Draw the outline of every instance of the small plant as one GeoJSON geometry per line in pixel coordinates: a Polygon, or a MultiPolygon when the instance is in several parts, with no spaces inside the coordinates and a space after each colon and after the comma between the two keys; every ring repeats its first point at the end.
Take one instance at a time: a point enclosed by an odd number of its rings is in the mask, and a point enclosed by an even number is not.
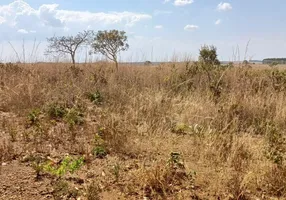
{"type": "Polygon", "coordinates": [[[67,109],[66,113],[64,117],[65,121],[71,126],[69,127],[72,127],[76,125],[82,125],[84,122],[83,114],[79,109],[75,108],[70,108],[72,109],[67,109]]]}
{"type": "Polygon", "coordinates": [[[57,104],[51,104],[50,106],[49,104],[48,110],[48,114],[50,118],[56,120],[61,119],[65,116],[67,111],[66,110],[64,106],[57,104]]]}
{"type": "Polygon", "coordinates": [[[93,103],[97,105],[98,105],[102,104],[103,100],[103,98],[100,92],[97,90],[96,92],[92,93],[91,92],[87,93],[87,98],[93,103]]]}
{"type": "Polygon", "coordinates": [[[34,109],[30,112],[29,112],[28,116],[28,120],[29,126],[34,126],[34,125],[38,126],[40,121],[40,117],[41,111],[38,109],[34,109]]]}
{"type": "Polygon", "coordinates": [[[107,156],[107,152],[104,146],[98,146],[94,148],[93,151],[94,156],[96,156],[98,158],[102,159],[106,157],[107,156]]]}
{"type": "Polygon", "coordinates": [[[116,164],[112,166],[112,174],[114,175],[116,183],[117,182],[118,182],[120,175],[120,165],[121,164],[117,163],[116,164]]]}
{"type": "Polygon", "coordinates": [[[183,163],[181,154],[178,152],[171,152],[170,157],[167,163],[168,163],[168,164],[171,168],[175,168],[176,167],[184,169],[185,167],[184,168],[184,163],[183,163]]]}
{"type": "Polygon", "coordinates": [[[43,167],[43,170],[52,174],[53,175],[59,176],[59,177],[63,176],[68,172],[73,173],[79,169],[84,163],[84,158],[82,157],[78,159],[74,159],[68,156],[66,156],[59,165],[55,165],[55,163],[51,162],[46,163],[43,167]]]}
{"type": "Polygon", "coordinates": [[[95,147],[94,148],[92,152],[94,156],[98,157],[96,158],[100,158],[102,159],[106,157],[108,153],[107,153],[105,141],[102,138],[102,136],[104,129],[100,128],[98,134],[95,135],[94,142],[95,147]]]}
{"type": "Polygon", "coordinates": [[[188,133],[190,128],[189,127],[189,126],[183,123],[179,123],[175,125],[174,125],[171,130],[173,133],[180,134],[186,134],[188,133]]]}
{"type": "Polygon", "coordinates": [[[87,192],[86,190],[87,195],[85,196],[87,196],[87,200],[100,200],[100,196],[99,195],[101,191],[101,190],[98,184],[97,184],[93,181],[87,188],[87,192]]]}
{"type": "Polygon", "coordinates": [[[11,141],[14,142],[16,141],[18,133],[17,130],[13,127],[9,127],[9,131],[8,129],[9,133],[10,137],[11,137],[11,141]]]}
{"type": "Polygon", "coordinates": [[[197,124],[193,125],[190,125],[190,126],[186,124],[182,123],[177,123],[179,124],[174,125],[171,130],[173,133],[180,134],[187,134],[191,135],[193,134],[197,135],[203,133],[204,129],[205,128],[197,124]]]}
{"type": "Polygon", "coordinates": [[[35,170],[36,174],[36,180],[39,180],[41,176],[41,174],[44,170],[44,168],[43,164],[42,164],[39,162],[36,161],[32,163],[32,168],[35,170]]]}
{"type": "Polygon", "coordinates": [[[187,174],[181,161],[181,154],[176,152],[172,152],[170,156],[171,156],[169,160],[167,161],[167,165],[157,165],[154,169],[147,171],[146,175],[145,176],[145,186],[144,188],[145,192],[145,196],[151,199],[164,199],[169,195],[174,194],[178,192],[177,188],[180,188],[185,180],[187,180],[191,177],[190,181],[193,181],[193,177],[189,174],[190,175],[187,174]]]}
{"type": "Polygon", "coordinates": [[[70,186],[68,182],[60,179],[53,181],[52,183],[53,189],[52,194],[55,200],[56,199],[76,199],[79,195],[79,191],[76,189],[70,186]]]}

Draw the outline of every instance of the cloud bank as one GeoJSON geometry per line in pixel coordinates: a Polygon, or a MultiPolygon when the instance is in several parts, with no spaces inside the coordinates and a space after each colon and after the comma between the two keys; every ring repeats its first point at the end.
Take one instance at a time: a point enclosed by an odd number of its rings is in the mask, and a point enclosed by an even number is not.
{"type": "Polygon", "coordinates": [[[68,30],[73,27],[91,27],[99,24],[107,26],[110,25],[115,25],[132,26],[139,22],[143,20],[150,20],[153,16],[146,14],[142,13],[128,12],[93,12],[83,11],[69,10],[59,9],[59,4],[44,4],[37,8],[33,8],[27,3],[23,0],[17,0],[7,5],[0,5],[0,28],[8,31],[6,32],[12,31],[20,33],[31,33],[43,31],[46,31],[50,29],[55,29],[68,30]]]}

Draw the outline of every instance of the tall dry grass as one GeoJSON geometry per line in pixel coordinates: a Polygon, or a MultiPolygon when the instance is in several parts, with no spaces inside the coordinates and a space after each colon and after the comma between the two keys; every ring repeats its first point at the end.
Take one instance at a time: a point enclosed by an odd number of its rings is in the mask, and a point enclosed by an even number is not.
{"type": "Polygon", "coordinates": [[[215,69],[209,72],[213,82],[210,82],[207,73],[198,69],[191,63],[170,63],[157,66],[121,66],[118,72],[113,72],[113,66],[107,63],[77,65],[75,69],[66,64],[31,64],[19,65],[9,64],[0,66],[0,106],[2,127],[0,149],[0,157],[3,161],[20,158],[26,154],[60,155],[67,153],[84,155],[88,158],[94,146],[94,138],[98,133],[102,140],[102,144],[109,154],[118,157],[121,161],[136,160],[138,166],[134,175],[132,170],[124,172],[133,177],[124,181],[126,199],[139,198],[140,194],[152,199],[255,199],[286,198],[285,134],[286,108],[286,75],[284,71],[265,67],[261,69],[243,66],[215,69]],[[77,109],[82,113],[84,122],[80,124],[73,118],[74,125],[64,120],[52,119],[49,115],[50,105],[60,105],[69,109],[77,109]],[[172,152],[180,152],[186,174],[178,176],[178,169],[165,168],[164,162],[169,159],[172,152]],[[36,120],[39,126],[27,126],[28,114],[37,109],[41,111],[36,120]],[[96,91],[100,93],[101,101],[97,103],[90,102],[86,95],[96,91]]]}

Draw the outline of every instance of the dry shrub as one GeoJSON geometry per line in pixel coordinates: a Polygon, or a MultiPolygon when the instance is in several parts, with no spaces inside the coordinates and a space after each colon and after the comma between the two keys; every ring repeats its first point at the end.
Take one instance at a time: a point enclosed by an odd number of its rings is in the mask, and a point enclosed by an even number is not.
{"type": "Polygon", "coordinates": [[[188,178],[188,177],[185,171],[181,169],[171,167],[161,163],[156,165],[151,169],[146,171],[143,176],[144,190],[144,196],[151,198],[160,199],[164,199],[168,196],[176,194],[180,189],[183,185],[183,184],[188,178]]]}
{"type": "Polygon", "coordinates": [[[115,153],[121,154],[122,155],[135,156],[136,152],[136,150],[133,145],[134,143],[130,142],[132,141],[132,136],[130,130],[130,129],[124,120],[119,118],[120,117],[113,116],[109,116],[108,118],[103,121],[100,125],[102,126],[100,135],[110,152],[115,153]]]}
{"type": "Polygon", "coordinates": [[[274,196],[281,197],[286,197],[286,178],[285,180],[286,174],[286,167],[284,166],[274,165],[267,169],[269,170],[264,174],[264,178],[263,182],[265,190],[266,193],[274,196]]]}
{"type": "Polygon", "coordinates": [[[86,196],[87,200],[100,200],[100,196],[101,190],[98,184],[94,181],[87,187],[86,196]]]}
{"type": "Polygon", "coordinates": [[[13,160],[16,156],[16,153],[14,147],[12,143],[6,140],[1,140],[0,143],[0,163],[5,161],[9,161],[13,160]]]}

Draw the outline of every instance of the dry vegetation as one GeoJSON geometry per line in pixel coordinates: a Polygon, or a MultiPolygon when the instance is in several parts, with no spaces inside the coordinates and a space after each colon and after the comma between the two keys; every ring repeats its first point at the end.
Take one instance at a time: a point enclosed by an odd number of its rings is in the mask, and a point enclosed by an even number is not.
{"type": "Polygon", "coordinates": [[[107,63],[85,64],[72,67],[67,64],[34,64],[18,65],[12,64],[0,65],[0,164],[0,199],[178,199],[286,199],[286,143],[285,138],[286,122],[286,71],[265,67],[261,69],[249,66],[227,67],[218,67],[210,69],[203,69],[200,63],[187,63],[165,63],[159,66],[121,66],[118,72],[113,72],[113,66],[107,63]]]}

